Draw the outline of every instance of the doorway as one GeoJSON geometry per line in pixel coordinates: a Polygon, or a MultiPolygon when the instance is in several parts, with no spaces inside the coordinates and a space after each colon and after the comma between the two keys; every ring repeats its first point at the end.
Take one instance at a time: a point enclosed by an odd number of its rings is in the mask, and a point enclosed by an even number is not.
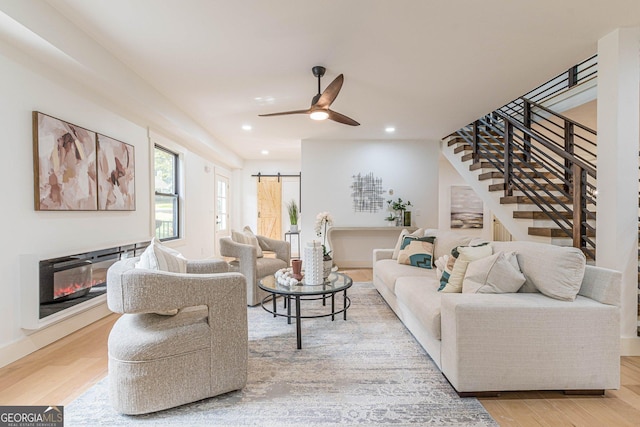
{"type": "MultiPolygon", "coordinates": [[[[214,241],[219,242],[220,238],[225,237],[230,235],[229,220],[229,177],[216,173],[215,176],[215,214],[214,241]]],[[[219,255],[219,249],[216,244],[216,251],[219,255]]]]}
{"type": "Polygon", "coordinates": [[[282,187],[281,180],[277,177],[259,177],[257,188],[258,190],[257,200],[258,198],[258,234],[274,239],[281,240],[282,187]]]}

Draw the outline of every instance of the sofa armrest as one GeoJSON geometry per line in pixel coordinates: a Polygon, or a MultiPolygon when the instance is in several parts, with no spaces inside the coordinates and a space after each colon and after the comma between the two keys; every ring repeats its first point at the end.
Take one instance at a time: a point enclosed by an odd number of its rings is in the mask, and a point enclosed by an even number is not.
{"type": "Polygon", "coordinates": [[[136,268],[132,268],[124,271],[108,271],[108,278],[109,288],[107,294],[108,305],[111,310],[118,313],[150,313],[201,305],[212,306],[223,304],[231,298],[241,298],[243,305],[246,300],[246,280],[244,276],[238,273],[198,274],[192,274],[174,273],[136,268]]]}
{"type": "Polygon", "coordinates": [[[615,306],[602,304],[581,296],[572,302],[555,300],[540,294],[443,294],[441,300],[441,370],[458,392],[504,391],[511,390],[559,390],[615,389],[619,387],[620,352],[619,335],[620,309],[615,306]]]}
{"type": "Polygon", "coordinates": [[[384,259],[391,259],[393,255],[394,250],[392,249],[374,249],[373,252],[373,264],[374,266],[377,261],[384,259]]]}
{"type": "Polygon", "coordinates": [[[622,277],[621,272],[600,267],[586,265],[584,275],[579,294],[605,304],[615,305],[620,307],[621,303],[621,297],[622,277]]]}
{"type": "Polygon", "coordinates": [[[252,245],[235,242],[229,237],[224,237],[219,240],[220,248],[220,254],[225,257],[231,257],[241,259],[255,259],[257,256],[257,249],[252,245]]]}
{"type": "Polygon", "coordinates": [[[282,260],[289,264],[290,258],[290,243],[287,241],[273,239],[258,235],[257,236],[258,241],[262,250],[275,252],[277,258],[282,260]]]}
{"type": "Polygon", "coordinates": [[[223,273],[229,271],[229,267],[228,263],[224,260],[220,259],[205,259],[201,260],[189,260],[187,263],[187,273],[196,274],[204,274],[223,273]]]}

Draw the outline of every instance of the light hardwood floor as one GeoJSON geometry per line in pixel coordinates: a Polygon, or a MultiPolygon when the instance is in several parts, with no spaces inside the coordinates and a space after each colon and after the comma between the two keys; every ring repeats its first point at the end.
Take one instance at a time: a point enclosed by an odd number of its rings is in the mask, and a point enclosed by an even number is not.
{"type": "MultiPolygon", "coordinates": [[[[14,363],[0,369],[0,405],[37,405],[68,404],[90,387],[107,375],[107,336],[118,315],[111,315],[14,363]]],[[[504,393],[498,398],[480,398],[481,403],[501,426],[640,426],[640,357],[621,357],[621,386],[619,390],[607,391],[604,396],[566,396],[559,392],[522,392],[504,393]]],[[[372,274],[370,269],[344,270],[355,281],[372,281],[372,274]]]]}

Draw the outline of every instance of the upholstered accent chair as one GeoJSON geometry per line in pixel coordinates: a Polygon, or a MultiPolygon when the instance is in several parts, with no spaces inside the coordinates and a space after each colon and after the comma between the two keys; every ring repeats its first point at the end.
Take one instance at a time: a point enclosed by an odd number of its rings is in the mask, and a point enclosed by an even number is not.
{"type": "MultiPolygon", "coordinates": [[[[259,280],[269,275],[273,274],[280,269],[288,267],[290,262],[290,242],[277,240],[258,235],[254,235],[257,239],[257,244],[239,242],[242,238],[224,237],[220,239],[220,254],[224,257],[234,258],[229,264],[231,271],[239,272],[245,276],[247,281],[247,305],[252,306],[258,305],[267,294],[258,287],[259,280]],[[262,252],[272,252],[274,256],[270,254],[262,257],[262,252]]],[[[235,237],[238,233],[234,232],[235,237]]]]}
{"type": "Polygon", "coordinates": [[[248,340],[245,277],[238,273],[228,272],[228,264],[223,260],[187,261],[187,274],[135,268],[136,257],[115,262],[107,272],[107,294],[108,306],[112,311],[123,314],[115,323],[108,339],[110,396],[113,407],[120,413],[132,415],[158,411],[243,388],[247,380],[248,340]],[[176,315],[165,315],[176,309],[180,309],[176,315]]]}

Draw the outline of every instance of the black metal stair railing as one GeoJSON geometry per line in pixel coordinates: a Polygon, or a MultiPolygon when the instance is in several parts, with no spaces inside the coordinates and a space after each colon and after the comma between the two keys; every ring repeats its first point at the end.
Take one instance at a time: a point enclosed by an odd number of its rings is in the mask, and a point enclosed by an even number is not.
{"type": "Polygon", "coordinates": [[[589,258],[595,259],[595,236],[597,135],[595,131],[550,109],[547,105],[564,98],[569,91],[579,85],[597,79],[597,56],[593,56],[535,89],[454,133],[471,146],[473,163],[488,164],[502,175],[504,182],[504,195],[508,197],[516,191],[527,198],[557,226],[561,234],[572,239],[573,246],[581,248],[589,258]]]}
{"type": "Polygon", "coordinates": [[[595,55],[574,66],[545,83],[525,94],[524,96],[513,101],[500,108],[500,110],[509,115],[517,118],[524,116],[524,111],[525,107],[521,101],[524,98],[538,104],[543,105],[557,98],[568,91],[580,85],[596,79],[598,66],[597,59],[597,55],[595,55]]]}
{"type": "MultiPolygon", "coordinates": [[[[566,150],[563,145],[499,110],[481,118],[456,133],[471,146],[473,162],[487,162],[496,170],[501,173],[504,181],[504,196],[511,196],[515,190],[526,197],[552,220],[565,236],[572,239],[573,245],[580,248],[591,258],[595,259],[595,228],[592,223],[595,218],[596,194],[596,169],[593,163],[566,150]]],[[[556,115],[555,122],[562,116],[556,115]]]]}

